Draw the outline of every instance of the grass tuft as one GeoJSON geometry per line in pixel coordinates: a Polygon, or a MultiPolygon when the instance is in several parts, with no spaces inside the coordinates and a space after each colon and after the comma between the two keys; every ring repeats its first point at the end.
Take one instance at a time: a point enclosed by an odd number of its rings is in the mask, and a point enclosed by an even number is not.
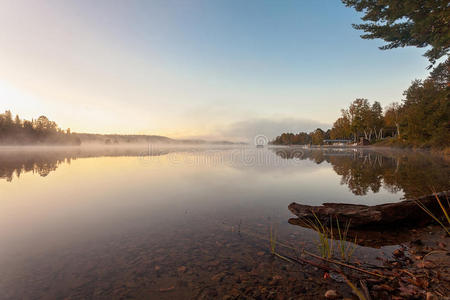
{"type": "Polygon", "coordinates": [[[277,243],[276,235],[276,231],[271,223],[270,227],[269,238],[270,248],[271,254],[286,261],[291,262],[292,262],[292,260],[282,255],[276,251],[276,246],[278,242],[277,243]]]}
{"type": "Polygon", "coordinates": [[[303,220],[308,226],[317,232],[318,236],[318,240],[317,244],[320,255],[324,258],[332,259],[334,255],[334,249],[336,246],[339,250],[340,255],[342,260],[349,262],[357,246],[357,238],[356,236],[353,242],[349,242],[347,237],[350,225],[350,222],[346,222],[342,231],[338,218],[336,217],[337,234],[336,238],[333,229],[333,221],[330,216],[330,226],[328,227],[323,224],[313,211],[314,220],[304,219],[303,220]],[[335,246],[333,241],[337,244],[335,246]]]}
{"type": "MultiPolygon", "coordinates": [[[[443,221],[429,210],[425,205],[418,200],[415,200],[415,203],[426,213],[432,218],[445,230],[448,235],[450,235],[450,219],[449,214],[446,207],[443,205],[437,193],[437,192],[434,191],[433,193],[442,211],[447,223],[447,225],[445,225],[443,221]]],[[[448,196],[446,194],[447,206],[450,207],[448,196]]]]}
{"type": "Polygon", "coordinates": [[[341,231],[339,221],[337,217],[336,216],[336,221],[339,239],[337,241],[338,243],[338,247],[340,251],[341,257],[344,261],[349,261],[353,254],[356,248],[357,237],[355,236],[354,242],[350,244],[347,240],[348,231],[350,226],[350,221],[348,221],[345,225],[344,231],[342,233],[341,231]]]}

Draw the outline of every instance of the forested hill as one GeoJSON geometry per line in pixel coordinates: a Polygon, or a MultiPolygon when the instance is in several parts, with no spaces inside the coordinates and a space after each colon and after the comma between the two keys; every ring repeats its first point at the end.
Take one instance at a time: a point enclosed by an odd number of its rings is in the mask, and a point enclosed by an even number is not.
{"type": "Polygon", "coordinates": [[[78,137],[71,133],[70,129],[64,130],[60,129],[54,121],[50,121],[47,117],[41,115],[38,119],[28,120],[21,120],[17,114],[13,120],[12,114],[9,110],[0,115],[0,145],[32,145],[39,144],[62,145],[80,145],[81,141],[78,137]]]}
{"type": "Polygon", "coordinates": [[[22,120],[17,114],[14,119],[10,110],[0,115],[0,145],[90,145],[94,144],[101,145],[120,145],[143,144],[189,144],[200,145],[204,144],[225,145],[236,144],[229,141],[211,141],[196,139],[173,139],[168,137],[156,135],[130,135],[108,134],[75,133],[68,129],[64,130],[58,127],[56,123],[43,115],[36,119],[28,120],[22,120]]]}

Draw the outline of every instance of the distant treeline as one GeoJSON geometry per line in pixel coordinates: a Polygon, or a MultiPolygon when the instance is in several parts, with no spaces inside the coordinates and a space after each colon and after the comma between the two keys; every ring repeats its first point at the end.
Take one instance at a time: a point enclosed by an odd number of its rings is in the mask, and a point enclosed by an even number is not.
{"type": "Polygon", "coordinates": [[[154,135],[133,135],[107,134],[73,133],[70,129],[64,130],[60,129],[55,122],[51,121],[46,116],[41,116],[37,119],[29,120],[21,120],[17,114],[14,120],[12,114],[9,110],[0,115],[0,145],[78,145],[83,144],[109,145],[150,144],[171,144],[178,145],[182,144],[203,145],[225,145],[242,144],[226,141],[210,141],[195,139],[172,139],[164,136],[154,135]]]}
{"type": "Polygon", "coordinates": [[[334,123],[332,128],[326,131],[318,129],[310,133],[301,132],[297,134],[285,133],[275,138],[273,144],[287,145],[304,144],[323,144],[323,139],[348,139],[356,142],[363,138],[371,143],[380,142],[387,145],[398,145],[443,148],[450,146],[450,125],[449,121],[450,107],[449,91],[450,89],[449,80],[450,59],[440,64],[432,71],[427,79],[413,81],[411,85],[404,93],[405,99],[400,103],[392,103],[383,110],[380,103],[376,101],[372,104],[366,99],[355,99],[348,108],[341,111],[341,116],[334,123]]]}
{"type": "Polygon", "coordinates": [[[131,135],[109,134],[102,134],[80,133],[75,133],[76,136],[79,137],[83,144],[102,144],[106,145],[129,144],[135,144],[158,143],[170,143],[174,142],[174,140],[164,136],[150,135],[131,135]]]}
{"type": "Polygon", "coordinates": [[[110,134],[101,134],[79,133],[75,133],[76,136],[80,138],[83,144],[98,144],[98,143],[107,145],[128,144],[167,144],[176,145],[183,144],[202,145],[206,144],[217,145],[229,145],[240,144],[228,141],[211,141],[196,139],[173,139],[165,136],[153,135],[132,135],[110,134]]]}
{"type": "Polygon", "coordinates": [[[301,132],[296,134],[292,133],[284,133],[274,139],[270,144],[279,145],[307,145],[311,144],[315,145],[319,145],[323,144],[324,139],[330,139],[330,130],[325,131],[319,128],[314,131],[309,133],[301,132]]]}
{"type": "Polygon", "coordinates": [[[9,110],[0,115],[0,145],[25,145],[44,144],[67,145],[80,145],[81,141],[80,138],[71,133],[70,129],[64,130],[60,129],[55,122],[51,121],[46,116],[41,116],[37,119],[29,121],[30,120],[21,120],[17,114],[13,120],[12,114],[9,110]]]}

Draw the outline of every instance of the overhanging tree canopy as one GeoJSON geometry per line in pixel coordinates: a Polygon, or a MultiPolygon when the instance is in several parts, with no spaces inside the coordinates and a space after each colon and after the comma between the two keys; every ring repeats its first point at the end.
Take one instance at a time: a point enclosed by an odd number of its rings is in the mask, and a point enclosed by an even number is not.
{"type": "Polygon", "coordinates": [[[388,43],[381,47],[382,50],[408,46],[424,47],[431,46],[431,49],[427,50],[424,55],[433,64],[440,58],[448,54],[450,46],[450,28],[449,24],[450,16],[450,6],[448,0],[341,0],[348,7],[353,7],[356,11],[365,13],[361,19],[366,22],[362,24],[353,24],[354,29],[363,30],[366,34],[360,35],[364,39],[370,39],[381,38],[388,43]]]}

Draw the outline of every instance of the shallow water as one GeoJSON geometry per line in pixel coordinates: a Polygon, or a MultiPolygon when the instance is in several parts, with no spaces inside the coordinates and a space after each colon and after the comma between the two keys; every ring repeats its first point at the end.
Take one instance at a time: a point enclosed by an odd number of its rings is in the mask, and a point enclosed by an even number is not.
{"type": "MultiPolygon", "coordinates": [[[[450,166],[442,158],[419,152],[328,149],[322,151],[297,148],[203,147],[167,147],[91,148],[36,148],[28,149],[6,148],[0,150],[0,281],[1,299],[102,298],[195,298],[238,297],[269,298],[271,291],[293,296],[319,294],[331,284],[308,279],[316,270],[303,270],[272,258],[269,253],[268,233],[270,225],[277,230],[277,239],[316,252],[316,236],[311,230],[289,224],[288,204],[294,201],[317,206],[324,202],[340,202],[373,205],[430,193],[430,187],[440,190],[449,190],[450,166]],[[286,279],[287,284],[273,283],[275,275],[286,279]]],[[[373,248],[359,246],[355,253],[355,259],[373,260],[377,256],[390,253],[395,241],[373,248]]]]}

